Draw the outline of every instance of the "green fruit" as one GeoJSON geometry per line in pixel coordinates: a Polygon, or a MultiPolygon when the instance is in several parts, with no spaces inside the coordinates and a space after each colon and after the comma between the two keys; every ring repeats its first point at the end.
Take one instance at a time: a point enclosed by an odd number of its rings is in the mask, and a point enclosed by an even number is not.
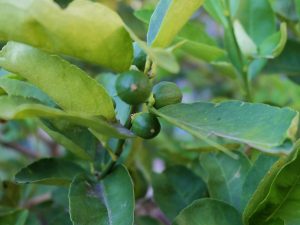
{"type": "Polygon", "coordinates": [[[137,105],[142,103],[146,101],[148,98],[151,92],[151,84],[147,76],[146,77],[143,73],[136,71],[130,71],[123,73],[117,78],[116,83],[116,88],[118,96],[125,102],[131,105],[137,105]]]}
{"type": "Polygon", "coordinates": [[[160,108],[168,105],[180,103],[182,100],[182,93],[178,86],[174,83],[172,82],[168,82],[164,81],[157,84],[153,87],[153,95],[155,102],[154,107],[156,108],[160,108]]]}
{"type": "Polygon", "coordinates": [[[149,139],[153,138],[159,134],[161,126],[157,118],[153,114],[147,113],[138,113],[133,116],[132,122],[132,126],[131,130],[132,130],[134,134],[145,139],[149,139]]]}
{"type": "Polygon", "coordinates": [[[134,58],[133,65],[135,65],[139,70],[143,71],[145,67],[147,55],[144,52],[137,44],[136,41],[133,45],[134,51],[134,58]]]}

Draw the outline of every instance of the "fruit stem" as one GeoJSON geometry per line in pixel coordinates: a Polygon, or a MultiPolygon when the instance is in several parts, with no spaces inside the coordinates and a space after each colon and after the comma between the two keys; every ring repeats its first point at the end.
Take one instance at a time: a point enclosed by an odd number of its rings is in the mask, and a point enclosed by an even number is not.
{"type": "MultiPolygon", "coordinates": [[[[115,158],[113,159],[112,157],[110,160],[106,165],[102,172],[98,177],[98,181],[102,179],[109,174],[116,164],[118,160],[122,154],[123,153],[124,145],[126,141],[126,139],[119,139],[117,145],[116,149],[114,153],[115,158]]],[[[128,117],[126,122],[124,126],[125,128],[130,129],[132,125],[131,120],[131,115],[135,113],[136,111],[136,106],[131,106],[131,109],[128,117]]]]}
{"type": "Polygon", "coordinates": [[[151,70],[152,64],[151,60],[149,56],[147,56],[146,64],[145,65],[144,74],[148,76],[149,71],[151,70]]]}
{"type": "Polygon", "coordinates": [[[248,78],[248,72],[247,74],[248,68],[248,62],[245,62],[242,52],[239,46],[234,32],[234,28],[232,24],[233,23],[233,19],[231,14],[230,11],[230,4],[228,1],[224,1],[226,2],[223,2],[225,8],[228,13],[226,16],[228,24],[228,27],[224,29],[228,29],[232,37],[233,43],[234,41],[234,46],[237,52],[238,56],[239,64],[241,66],[236,66],[236,67],[239,72],[239,73],[241,76],[245,92],[245,97],[246,101],[252,102],[253,98],[252,97],[251,87],[251,83],[248,78]],[[247,68],[246,70],[244,69],[247,68]]]}

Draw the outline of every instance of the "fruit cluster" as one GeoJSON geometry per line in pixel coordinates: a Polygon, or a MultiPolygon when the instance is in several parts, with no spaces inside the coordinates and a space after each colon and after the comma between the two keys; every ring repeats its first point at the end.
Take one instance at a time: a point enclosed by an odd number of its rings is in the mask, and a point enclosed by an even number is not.
{"type": "MultiPolygon", "coordinates": [[[[164,81],[157,84],[152,87],[152,85],[148,77],[144,73],[137,71],[129,71],[119,75],[116,82],[116,88],[118,96],[125,102],[130,105],[138,105],[147,102],[151,95],[154,100],[153,106],[158,109],[171,104],[176,104],[181,102],[182,98],[182,94],[179,88],[176,84],[172,82],[168,82],[164,81]]],[[[145,139],[149,139],[153,138],[159,134],[160,130],[160,124],[156,116],[150,113],[146,112],[141,112],[132,116],[132,130],[134,134],[145,139]]]]}

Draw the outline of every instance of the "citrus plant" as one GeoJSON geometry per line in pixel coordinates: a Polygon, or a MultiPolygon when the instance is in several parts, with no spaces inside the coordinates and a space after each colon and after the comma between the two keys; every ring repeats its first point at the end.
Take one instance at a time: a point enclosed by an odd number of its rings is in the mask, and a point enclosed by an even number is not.
{"type": "Polygon", "coordinates": [[[300,67],[300,0],[123,0],[0,0],[0,164],[0,225],[196,225],[300,225],[300,163],[298,134],[300,101],[299,77],[300,67]]]}

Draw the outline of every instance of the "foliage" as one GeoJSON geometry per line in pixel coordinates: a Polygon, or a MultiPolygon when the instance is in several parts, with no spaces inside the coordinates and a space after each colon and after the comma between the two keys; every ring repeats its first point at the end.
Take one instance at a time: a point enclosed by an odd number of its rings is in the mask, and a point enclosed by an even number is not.
{"type": "Polygon", "coordinates": [[[295,225],[300,223],[299,113],[300,107],[299,89],[300,55],[300,0],[292,0],[149,0],[0,0],[0,225],[205,225],[295,225]]]}

